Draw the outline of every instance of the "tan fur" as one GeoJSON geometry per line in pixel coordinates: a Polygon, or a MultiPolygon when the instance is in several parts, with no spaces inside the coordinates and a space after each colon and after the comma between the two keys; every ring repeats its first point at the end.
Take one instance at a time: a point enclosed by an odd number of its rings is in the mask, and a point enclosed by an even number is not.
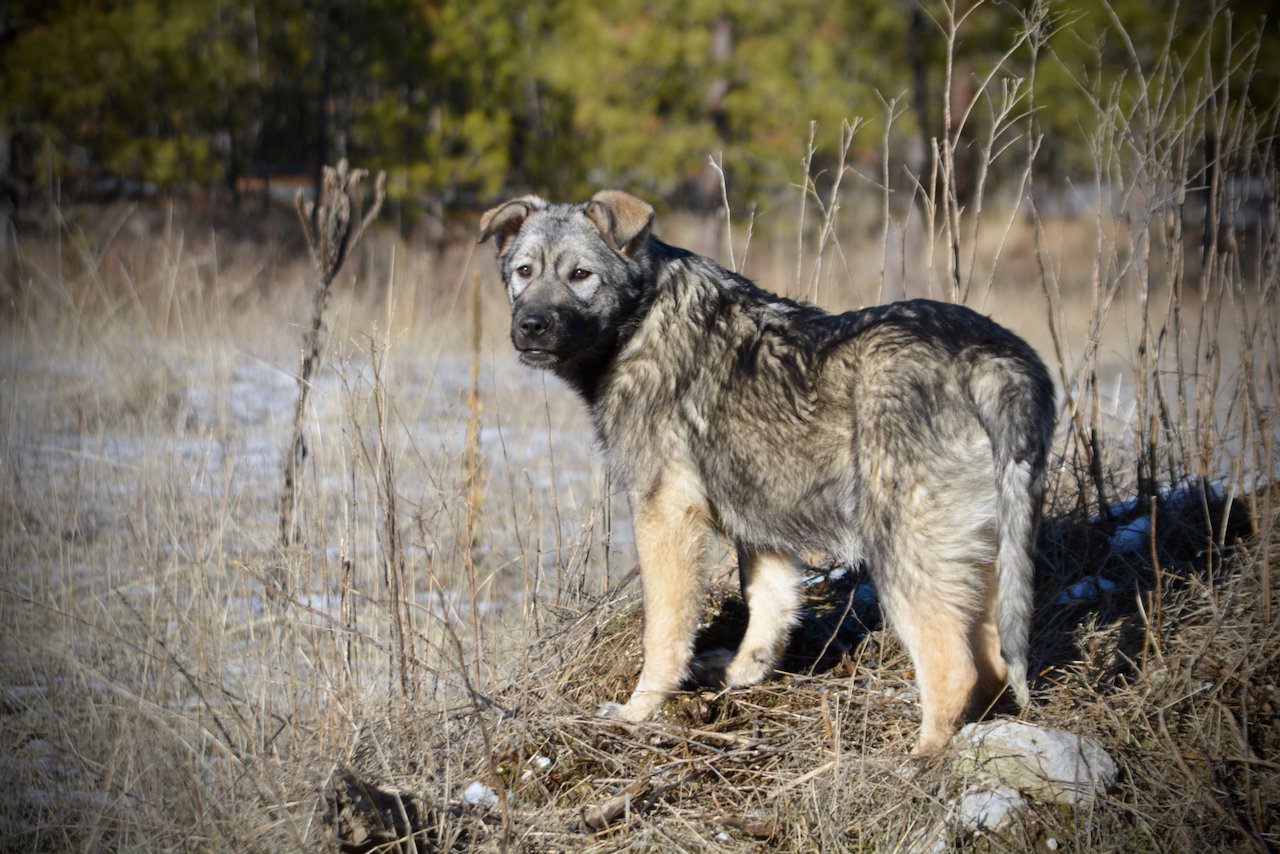
{"type": "Polygon", "coordinates": [[[980,617],[971,628],[968,641],[978,673],[978,680],[969,712],[973,715],[981,715],[992,705],[1004,689],[1008,675],[1008,668],[1001,652],[1001,641],[996,620],[996,609],[998,597],[994,565],[985,566],[982,573],[986,580],[986,597],[980,617]]]}
{"type": "Polygon", "coordinates": [[[744,591],[750,614],[747,630],[735,656],[726,668],[724,682],[727,687],[743,687],[759,683],[771,674],[785,647],[800,604],[798,561],[789,555],[772,551],[741,555],[746,566],[740,568],[747,580],[744,591]]]}
{"type": "Polygon", "coordinates": [[[711,529],[699,481],[688,468],[675,463],[666,472],[656,488],[647,495],[632,496],[636,543],[644,598],[643,667],[636,687],[627,703],[622,705],[603,703],[599,713],[612,718],[635,722],[648,718],[669,695],[677,690],[688,671],[705,583],[705,550],[711,529]]]}

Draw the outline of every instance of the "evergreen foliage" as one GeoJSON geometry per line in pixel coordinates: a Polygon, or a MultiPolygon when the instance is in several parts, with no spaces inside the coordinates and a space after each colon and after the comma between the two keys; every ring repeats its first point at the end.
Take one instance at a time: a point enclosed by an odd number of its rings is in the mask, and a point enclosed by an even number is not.
{"type": "MultiPolygon", "coordinates": [[[[719,200],[707,157],[722,157],[733,169],[731,189],[745,195],[787,186],[800,171],[810,121],[819,123],[818,168],[844,119],[860,116],[879,124],[851,146],[853,158],[868,157],[880,141],[888,100],[904,106],[892,130],[905,158],[923,162],[933,141],[943,135],[944,17],[936,4],[835,3],[801,0],[762,4],[738,0],[556,0],[543,4],[498,0],[120,0],[90,4],[21,0],[0,14],[0,131],[13,137],[12,178],[26,188],[57,180],[66,191],[101,186],[106,179],[170,191],[193,185],[241,190],[247,177],[313,173],[342,156],[387,172],[389,200],[478,205],[515,190],[570,197],[609,183],[682,205],[706,208],[719,200]]],[[[1260,45],[1260,74],[1234,77],[1242,92],[1267,104],[1280,86],[1280,32],[1264,0],[1242,0],[1215,17],[1207,0],[1079,0],[1050,4],[1048,47],[1038,59],[1036,116],[1047,136],[1040,167],[1069,171],[1085,164],[1082,143],[1097,115],[1088,99],[1142,84],[1128,73],[1130,43],[1145,63],[1170,41],[1187,77],[1199,77],[1227,43],[1260,45]]],[[[965,13],[950,95],[958,104],[974,99],[985,75],[1027,28],[1023,3],[970,4],[965,13]]],[[[1031,74],[1025,45],[1004,67],[1031,74]]],[[[977,138],[983,117],[977,109],[965,133],[977,138]]]]}

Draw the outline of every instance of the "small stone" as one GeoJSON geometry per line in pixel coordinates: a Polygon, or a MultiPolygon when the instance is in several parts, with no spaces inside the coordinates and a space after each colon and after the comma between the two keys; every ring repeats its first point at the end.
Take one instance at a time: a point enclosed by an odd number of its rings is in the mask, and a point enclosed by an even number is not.
{"type": "Polygon", "coordinates": [[[1110,756],[1093,738],[1015,721],[998,721],[965,725],[953,740],[958,752],[957,761],[960,768],[988,774],[1004,785],[1039,800],[1057,803],[1076,804],[1088,802],[1106,790],[1118,777],[1118,768],[1110,756]]]}
{"type": "Polygon", "coordinates": [[[985,831],[997,831],[1007,826],[1016,814],[1026,808],[1026,802],[1019,792],[1006,786],[977,785],[969,787],[961,794],[957,818],[959,824],[969,833],[981,833],[985,831]]]}

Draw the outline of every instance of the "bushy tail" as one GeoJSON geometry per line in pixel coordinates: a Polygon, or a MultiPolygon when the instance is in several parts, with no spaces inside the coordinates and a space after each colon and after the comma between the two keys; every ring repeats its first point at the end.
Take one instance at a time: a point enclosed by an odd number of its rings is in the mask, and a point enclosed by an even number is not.
{"type": "Polygon", "coordinates": [[[999,547],[996,568],[997,601],[996,618],[1001,640],[1001,650],[1008,669],[1007,682],[1018,704],[1025,705],[1029,699],[1027,676],[1029,641],[1029,627],[1033,609],[1033,551],[1038,515],[1038,504],[1042,494],[1043,475],[1037,479],[1030,464],[1008,461],[998,469],[999,547]]]}
{"type": "Polygon", "coordinates": [[[996,620],[1001,640],[1002,654],[1008,668],[1007,683],[1020,707],[1029,701],[1028,675],[1029,629],[1034,603],[1034,551],[1045,485],[1046,458],[1052,438],[1054,404],[1052,383],[1042,363],[1034,356],[1029,359],[997,360],[979,386],[999,391],[977,398],[979,414],[992,443],[997,494],[997,516],[998,555],[996,565],[996,620]]]}

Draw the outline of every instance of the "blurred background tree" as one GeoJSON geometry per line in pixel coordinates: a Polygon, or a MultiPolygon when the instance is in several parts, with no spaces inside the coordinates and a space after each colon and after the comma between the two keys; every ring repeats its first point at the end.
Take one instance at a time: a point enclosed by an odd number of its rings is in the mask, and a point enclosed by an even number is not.
{"type": "MultiPolygon", "coordinates": [[[[956,44],[951,88],[946,90],[945,16],[939,3],[709,0],[619,0],[606,6],[585,0],[254,0],[9,0],[0,11],[0,127],[8,152],[3,191],[16,200],[52,187],[69,196],[199,192],[242,204],[246,195],[269,197],[272,182],[318,175],[320,166],[341,157],[388,173],[389,204],[402,216],[484,205],[507,192],[534,191],[557,197],[578,196],[604,184],[625,186],[676,206],[707,210],[719,200],[707,158],[724,154],[736,203],[799,181],[811,120],[820,128],[815,172],[834,159],[841,119],[862,116],[876,123],[851,148],[853,159],[871,161],[883,135],[886,100],[897,98],[905,113],[895,122],[890,145],[898,158],[919,170],[943,128],[942,98],[962,105],[1024,27],[1025,2],[958,3],[966,19],[956,44]]],[[[1037,119],[1047,138],[1039,169],[1084,169],[1088,93],[1135,85],[1121,28],[1151,60],[1170,38],[1192,76],[1202,72],[1208,48],[1263,37],[1259,72],[1239,79],[1240,93],[1269,103],[1280,88],[1280,33],[1265,0],[1234,2],[1207,36],[1208,1],[1080,0],[1051,4],[1054,34],[1037,67],[1037,119]]],[[[1023,50],[1006,65],[1008,74],[1030,74],[1023,50]]],[[[981,110],[966,133],[980,131],[981,110]]]]}

